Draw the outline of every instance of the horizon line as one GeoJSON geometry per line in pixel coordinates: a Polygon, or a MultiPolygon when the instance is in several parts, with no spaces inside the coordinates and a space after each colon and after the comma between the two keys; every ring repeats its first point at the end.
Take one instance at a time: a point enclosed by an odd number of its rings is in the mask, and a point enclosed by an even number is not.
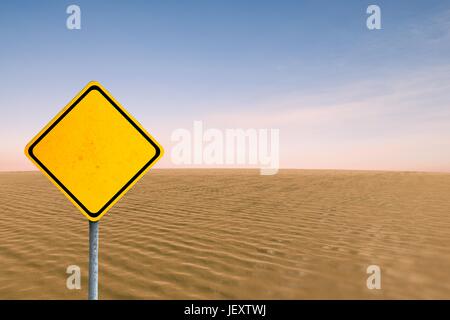
{"type": "MultiPolygon", "coordinates": [[[[286,167],[277,169],[280,171],[296,170],[300,171],[344,171],[367,172],[389,172],[396,173],[394,172],[403,173],[419,173],[442,174],[450,174],[450,171],[418,170],[412,170],[404,169],[406,170],[394,169],[353,169],[331,168],[311,168],[286,167]]],[[[253,167],[249,168],[250,167],[164,167],[162,168],[153,168],[149,171],[168,170],[229,170],[258,170],[266,168],[253,167]]],[[[28,170],[8,170],[10,171],[0,169],[0,174],[5,173],[25,173],[42,172],[38,169],[28,170]]]]}

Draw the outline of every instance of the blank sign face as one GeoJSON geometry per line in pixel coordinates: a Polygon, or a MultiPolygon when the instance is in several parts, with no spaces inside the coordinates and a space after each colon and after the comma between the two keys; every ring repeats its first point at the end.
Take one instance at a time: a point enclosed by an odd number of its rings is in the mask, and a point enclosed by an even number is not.
{"type": "Polygon", "coordinates": [[[146,132],[140,124],[97,82],[91,82],[28,144],[25,151],[27,155],[49,178],[81,211],[90,221],[97,221],[131,188],[162,155],[162,148],[150,134],[146,132]]]}

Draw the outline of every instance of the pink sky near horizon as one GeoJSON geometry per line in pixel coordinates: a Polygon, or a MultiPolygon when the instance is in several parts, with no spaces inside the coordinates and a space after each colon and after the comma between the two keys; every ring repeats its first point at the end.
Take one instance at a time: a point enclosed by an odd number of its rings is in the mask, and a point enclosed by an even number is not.
{"type": "MultiPolygon", "coordinates": [[[[442,107],[449,104],[450,80],[449,82],[450,67],[427,70],[385,80],[390,90],[382,92],[373,91],[374,83],[360,83],[312,96],[296,95],[278,97],[254,102],[253,109],[265,110],[264,112],[244,111],[240,113],[206,114],[197,114],[190,117],[183,116],[163,117],[149,117],[133,113],[134,106],[125,106],[165,148],[165,155],[154,168],[242,167],[244,166],[176,165],[171,162],[171,149],[176,143],[169,138],[174,129],[183,128],[193,131],[193,121],[203,121],[205,129],[214,128],[222,130],[232,128],[254,129],[275,128],[280,129],[280,168],[316,169],[376,170],[450,172],[450,110],[442,107]],[[416,116],[417,110],[429,104],[428,99],[441,106],[432,109],[424,116],[422,112],[416,116]],[[395,119],[401,120],[397,125],[395,119]],[[355,96],[354,92],[362,93],[355,96]]],[[[35,123],[24,131],[1,130],[2,147],[0,153],[0,171],[18,171],[37,170],[25,156],[23,150],[26,144],[46,123],[35,123]]],[[[54,114],[48,116],[49,121],[60,109],[55,108],[54,114]]],[[[26,126],[28,122],[23,122],[18,128],[26,126]]]]}

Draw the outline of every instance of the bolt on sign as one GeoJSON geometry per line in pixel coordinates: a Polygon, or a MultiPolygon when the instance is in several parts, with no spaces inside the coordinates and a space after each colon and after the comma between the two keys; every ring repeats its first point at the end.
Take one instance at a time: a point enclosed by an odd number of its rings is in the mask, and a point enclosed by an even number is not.
{"type": "Polygon", "coordinates": [[[91,221],[98,221],[150,168],[163,155],[163,149],[158,143],[98,82],[91,82],[30,141],[25,150],[26,154],[36,165],[70,200],[91,221]]]}

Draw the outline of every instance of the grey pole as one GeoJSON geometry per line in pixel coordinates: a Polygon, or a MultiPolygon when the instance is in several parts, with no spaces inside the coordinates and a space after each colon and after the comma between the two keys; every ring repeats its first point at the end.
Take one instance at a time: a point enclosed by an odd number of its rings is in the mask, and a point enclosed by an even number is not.
{"type": "Polygon", "coordinates": [[[98,300],[98,243],[99,227],[99,223],[95,222],[89,221],[89,287],[88,300],[98,300]]]}

